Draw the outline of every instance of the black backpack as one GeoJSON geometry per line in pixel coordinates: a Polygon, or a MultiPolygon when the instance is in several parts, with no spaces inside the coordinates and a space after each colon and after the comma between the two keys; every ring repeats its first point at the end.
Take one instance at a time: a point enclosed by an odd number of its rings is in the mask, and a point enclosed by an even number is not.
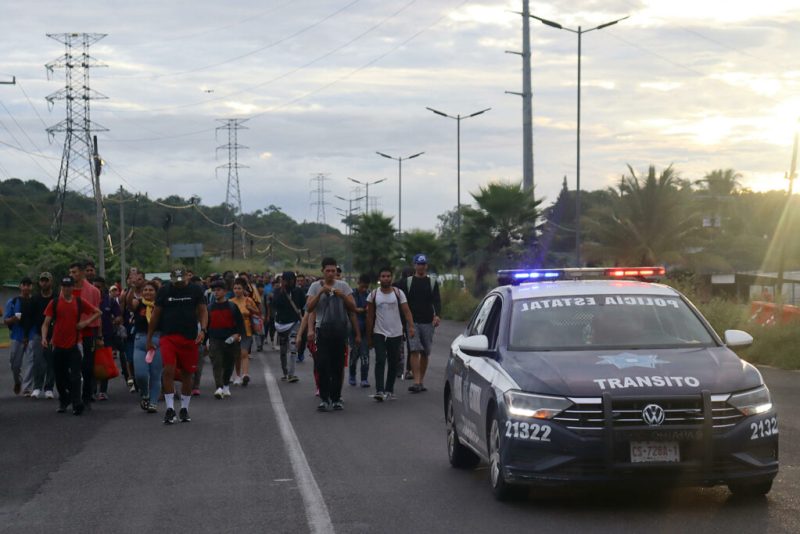
{"type": "Polygon", "coordinates": [[[349,317],[343,297],[331,295],[324,295],[326,303],[322,315],[319,328],[319,334],[321,338],[328,339],[343,340],[347,338],[348,333],[349,317]]]}

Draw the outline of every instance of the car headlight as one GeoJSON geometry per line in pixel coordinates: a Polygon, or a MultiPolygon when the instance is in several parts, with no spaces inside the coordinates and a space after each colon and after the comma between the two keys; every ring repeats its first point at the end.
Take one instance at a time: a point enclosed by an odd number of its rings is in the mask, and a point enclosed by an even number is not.
{"type": "Polygon", "coordinates": [[[727,402],[746,416],[761,414],[770,411],[772,407],[771,397],[768,388],[764,385],[747,392],[731,395],[727,402]]]}
{"type": "Polygon", "coordinates": [[[574,404],[567,398],[525,393],[518,391],[507,391],[504,395],[505,402],[507,406],[509,414],[518,417],[525,417],[541,419],[551,419],[574,404]]]}

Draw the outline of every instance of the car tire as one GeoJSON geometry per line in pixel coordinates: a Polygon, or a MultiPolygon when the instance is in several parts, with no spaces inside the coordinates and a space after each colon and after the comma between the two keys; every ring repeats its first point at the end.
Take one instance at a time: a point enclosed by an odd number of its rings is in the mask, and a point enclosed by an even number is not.
{"type": "Polygon", "coordinates": [[[459,439],[454,416],[454,412],[452,396],[448,394],[446,404],[447,449],[449,461],[452,467],[459,468],[474,468],[480,462],[480,458],[472,451],[462,444],[459,439]]]}
{"type": "Polygon", "coordinates": [[[496,499],[500,501],[505,501],[510,500],[518,495],[518,488],[514,485],[509,483],[505,480],[500,452],[500,442],[502,438],[500,432],[500,425],[496,417],[492,417],[489,435],[489,468],[490,482],[493,494],[496,499]]]}
{"type": "Polygon", "coordinates": [[[770,492],[774,481],[770,480],[765,482],[751,483],[742,482],[736,483],[728,484],[728,488],[734,496],[741,497],[759,497],[764,496],[770,492]]]}

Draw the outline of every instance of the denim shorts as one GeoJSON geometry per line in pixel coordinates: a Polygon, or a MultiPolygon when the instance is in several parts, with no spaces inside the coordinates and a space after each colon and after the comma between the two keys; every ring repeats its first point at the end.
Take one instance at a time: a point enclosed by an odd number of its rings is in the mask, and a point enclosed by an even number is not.
{"type": "Polygon", "coordinates": [[[424,353],[425,356],[429,356],[431,352],[434,333],[434,327],[432,323],[414,323],[415,336],[408,339],[409,348],[409,352],[419,352],[424,353]]]}

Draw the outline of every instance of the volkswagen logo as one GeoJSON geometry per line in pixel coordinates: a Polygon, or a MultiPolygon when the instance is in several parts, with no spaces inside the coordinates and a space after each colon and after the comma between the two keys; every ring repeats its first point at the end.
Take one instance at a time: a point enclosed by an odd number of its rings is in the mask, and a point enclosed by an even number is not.
{"type": "Polygon", "coordinates": [[[645,423],[650,426],[658,426],[664,423],[665,417],[665,411],[661,406],[654,404],[648,404],[642,411],[642,418],[645,423]]]}

